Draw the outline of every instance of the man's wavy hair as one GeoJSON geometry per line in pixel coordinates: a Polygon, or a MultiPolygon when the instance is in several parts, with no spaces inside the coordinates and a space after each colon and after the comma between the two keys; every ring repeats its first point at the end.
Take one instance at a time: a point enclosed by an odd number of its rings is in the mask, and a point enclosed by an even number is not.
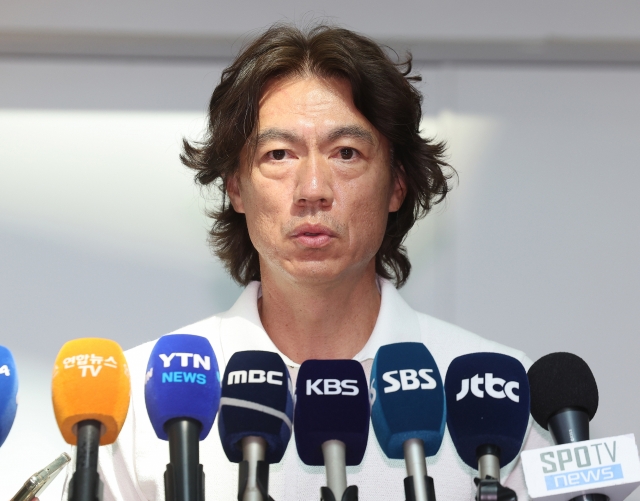
{"type": "Polygon", "coordinates": [[[419,75],[411,75],[412,59],[409,53],[405,61],[394,62],[390,56],[393,52],[368,38],[345,29],[324,25],[305,30],[286,24],[275,24],[246,46],[231,65],[224,70],[210,101],[206,134],[201,142],[183,141],[182,163],[196,172],[195,181],[202,186],[215,185],[222,193],[221,203],[207,213],[213,220],[209,241],[215,253],[221,260],[235,281],[242,285],[260,279],[259,256],[251,241],[244,214],[235,212],[227,196],[225,181],[238,170],[242,151],[257,134],[259,103],[264,86],[274,78],[314,75],[323,78],[342,78],[350,82],[354,104],[364,116],[390,142],[393,174],[405,178],[406,196],[399,210],[389,215],[382,244],[376,255],[376,271],[378,275],[393,280],[397,288],[407,281],[411,267],[403,241],[415,222],[426,215],[433,205],[443,200],[450,189],[448,181],[456,172],[444,161],[445,143],[425,140],[420,134],[422,94],[411,84],[422,79],[419,75]]]}

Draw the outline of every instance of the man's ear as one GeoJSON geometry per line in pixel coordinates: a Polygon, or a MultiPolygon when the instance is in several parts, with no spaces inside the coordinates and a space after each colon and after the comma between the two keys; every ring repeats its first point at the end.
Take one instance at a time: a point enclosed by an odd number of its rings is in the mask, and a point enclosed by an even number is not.
{"type": "Polygon", "coordinates": [[[392,182],[392,191],[389,203],[389,212],[395,212],[399,210],[405,198],[407,192],[405,171],[402,165],[398,164],[397,168],[393,169],[392,174],[393,177],[392,182]]]}
{"type": "Polygon", "coordinates": [[[241,197],[240,190],[239,172],[235,172],[225,180],[226,190],[232,205],[234,209],[237,213],[245,213],[244,205],[241,197]]]}

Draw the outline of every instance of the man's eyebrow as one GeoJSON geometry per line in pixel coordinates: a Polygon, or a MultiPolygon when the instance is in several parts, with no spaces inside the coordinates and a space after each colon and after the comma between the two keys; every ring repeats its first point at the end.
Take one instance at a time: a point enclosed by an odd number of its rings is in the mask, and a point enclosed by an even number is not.
{"type": "Polygon", "coordinates": [[[259,132],[256,138],[256,145],[260,146],[261,145],[268,141],[275,140],[280,140],[292,143],[297,143],[302,142],[302,138],[292,132],[282,129],[274,128],[270,128],[263,131],[259,132]]]}
{"type": "Polygon", "coordinates": [[[332,141],[345,137],[349,137],[363,140],[371,145],[375,145],[374,137],[372,133],[363,127],[358,125],[349,125],[341,127],[335,129],[329,133],[328,138],[331,142],[332,141]]]}

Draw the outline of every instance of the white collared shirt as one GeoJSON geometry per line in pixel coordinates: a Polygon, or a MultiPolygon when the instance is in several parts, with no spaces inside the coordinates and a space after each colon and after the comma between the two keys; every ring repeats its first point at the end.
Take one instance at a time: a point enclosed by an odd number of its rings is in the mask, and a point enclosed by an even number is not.
{"type": "MultiPolygon", "coordinates": [[[[163,475],[169,460],[168,442],[157,439],[147,415],[144,396],[145,371],[155,341],[151,341],[126,352],[132,383],[132,397],[128,416],[116,444],[100,449],[100,473],[105,484],[104,501],[164,501],[163,475]]],[[[451,361],[460,355],[476,352],[500,352],[516,358],[528,369],[532,362],[521,352],[482,338],[455,326],[415,311],[407,304],[389,281],[379,279],[381,306],[375,327],[367,343],[354,359],[362,363],[368,378],[374,356],[380,346],[398,342],[423,342],[435,358],[443,378],[451,361]]],[[[230,356],[239,351],[260,350],[280,353],[295,379],[299,365],[278,351],[262,326],[256,303],[261,292],[259,282],[253,282],[245,290],[230,310],[175,331],[179,333],[200,335],[210,339],[222,373],[230,356]]],[[[403,481],[407,475],[403,460],[390,460],[384,456],[371,426],[367,450],[361,465],[347,468],[347,484],[359,486],[359,498],[365,501],[400,501],[405,499],[403,481]]],[[[303,465],[297,455],[293,436],[282,461],[270,467],[269,492],[275,501],[311,501],[320,499],[320,487],[326,485],[324,468],[303,465]]],[[[473,500],[475,496],[474,476],[478,474],[459,459],[447,431],[437,456],[427,458],[428,474],[433,477],[438,501],[454,501],[473,500]]],[[[205,471],[207,501],[231,501],[237,499],[238,464],[228,462],[221,445],[216,423],[207,437],[200,445],[200,459],[205,471]]],[[[516,491],[520,501],[528,499],[520,463],[516,460],[501,470],[502,482],[516,491]]],[[[549,434],[534,423],[530,427],[524,448],[529,449],[551,445],[549,434]]]]}

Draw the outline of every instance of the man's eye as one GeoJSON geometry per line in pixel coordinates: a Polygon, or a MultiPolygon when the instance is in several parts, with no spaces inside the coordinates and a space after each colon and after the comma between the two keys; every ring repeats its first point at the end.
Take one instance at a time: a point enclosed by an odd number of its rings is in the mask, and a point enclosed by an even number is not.
{"type": "Polygon", "coordinates": [[[273,159],[276,160],[282,160],[285,158],[286,152],[285,150],[274,150],[270,152],[273,159]]]}
{"type": "Polygon", "coordinates": [[[348,160],[352,159],[355,155],[355,151],[351,148],[342,148],[340,151],[340,155],[343,160],[348,160]]]}

